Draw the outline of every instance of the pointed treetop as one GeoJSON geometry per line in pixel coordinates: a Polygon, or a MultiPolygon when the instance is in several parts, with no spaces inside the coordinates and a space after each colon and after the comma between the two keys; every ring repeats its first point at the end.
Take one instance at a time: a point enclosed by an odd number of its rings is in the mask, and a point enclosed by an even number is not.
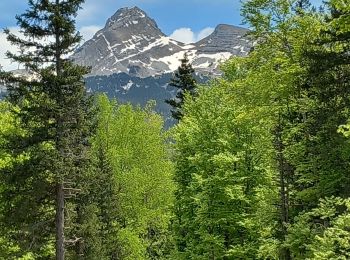
{"type": "Polygon", "coordinates": [[[184,53],[184,57],[180,60],[181,64],[178,68],[170,82],[169,85],[174,87],[178,89],[176,96],[172,99],[164,101],[171,106],[172,106],[173,110],[171,110],[172,115],[174,119],[179,120],[183,117],[182,105],[184,104],[185,94],[188,93],[192,96],[195,96],[196,92],[196,81],[194,78],[194,70],[192,66],[189,61],[187,53],[184,53]]]}

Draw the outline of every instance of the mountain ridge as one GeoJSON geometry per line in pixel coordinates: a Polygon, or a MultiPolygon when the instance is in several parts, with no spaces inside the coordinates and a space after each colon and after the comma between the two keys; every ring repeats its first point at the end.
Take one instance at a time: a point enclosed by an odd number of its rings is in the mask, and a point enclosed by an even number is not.
{"type": "Polygon", "coordinates": [[[107,75],[111,75],[115,73],[125,73],[143,78],[151,76],[158,76],[164,73],[170,73],[177,69],[179,61],[186,52],[194,68],[197,72],[206,74],[219,75],[218,65],[233,55],[240,56],[246,55],[251,47],[251,42],[245,37],[248,30],[240,27],[223,24],[217,26],[212,34],[195,43],[187,44],[172,39],[161,31],[155,21],[147,15],[144,11],[137,7],[130,8],[126,7],[120,9],[106,21],[105,27],[100,30],[89,40],[84,43],[75,53],[72,57],[75,62],[82,65],[90,66],[92,70],[88,76],[107,75]]]}

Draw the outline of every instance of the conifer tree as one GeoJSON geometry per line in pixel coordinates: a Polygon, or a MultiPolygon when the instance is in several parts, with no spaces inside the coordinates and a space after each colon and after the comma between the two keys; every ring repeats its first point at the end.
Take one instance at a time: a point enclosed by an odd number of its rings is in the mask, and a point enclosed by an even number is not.
{"type": "Polygon", "coordinates": [[[65,206],[65,198],[76,196],[78,181],[83,180],[84,170],[87,161],[86,150],[86,143],[88,132],[88,125],[87,120],[90,104],[83,82],[83,76],[89,71],[84,67],[75,65],[69,60],[65,59],[76,47],[82,38],[75,30],[75,19],[77,12],[84,0],[73,0],[69,1],[57,0],[28,0],[28,9],[25,13],[16,17],[18,25],[24,36],[19,37],[6,30],[7,39],[22,50],[20,54],[8,53],[8,57],[26,67],[32,76],[31,78],[20,78],[7,74],[0,76],[6,83],[8,91],[8,100],[18,107],[17,114],[20,127],[24,129],[24,133],[14,138],[8,136],[9,141],[6,149],[14,159],[12,163],[1,169],[1,179],[4,188],[1,192],[1,197],[6,203],[3,207],[2,222],[4,226],[11,227],[6,234],[19,245],[21,253],[32,252],[35,259],[50,258],[55,254],[57,259],[65,259],[65,246],[73,244],[83,239],[69,234],[64,223],[71,223],[70,230],[75,230],[74,213],[65,216],[69,208],[75,208],[73,200],[65,206]],[[56,254],[52,250],[55,241],[56,254]]]}
{"type": "Polygon", "coordinates": [[[182,108],[184,101],[185,93],[189,93],[192,96],[194,96],[196,92],[196,81],[193,76],[194,70],[189,62],[188,56],[186,52],[181,60],[181,64],[178,68],[170,82],[169,85],[174,87],[178,89],[177,92],[176,97],[165,101],[168,104],[172,106],[173,110],[171,110],[172,115],[174,119],[179,120],[183,117],[183,113],[182,108]]]}
{"type": "Polygon", "coordinates": [[[300,138],[296,146],[304,148],[303,152],[296,148],[293,152],[295,160],[293,161],[299,174],[297,187],[299,196],[303,204],[303,208],[311,209],[317,205],[319,198],[334,196],[346,197],[350,196],[349,188],[350,182],[348,177],[350,173],[347,163],[350,159],[348,151],[349,147],[346,138],[337,131],[339,125],[345,124],[350,117],[349,109],[350,101],[349,79],[350,71],[349,53],[350,43],[350,7],[342,1],[333,0],[326,2],[328,7],[324,20],[324,25],[317,39],[311,44],[305,47],[304,56],[307,80],[305,84],[301,86],[301,90],[308,99],[309,106],[303,108],[307,113],[303,121],[297,125],[298,135],[305,138],[300,138]]]}

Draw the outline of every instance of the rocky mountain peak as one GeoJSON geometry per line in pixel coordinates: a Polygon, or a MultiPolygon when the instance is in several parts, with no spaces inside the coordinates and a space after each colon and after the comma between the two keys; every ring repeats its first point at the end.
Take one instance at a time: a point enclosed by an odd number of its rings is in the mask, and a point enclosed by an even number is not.
{"type": "Polygon", "coordinates": [[[249,30],[244,28],[232,25],[224,24],[218,24],[215,29],[214,32],[226,31],[230,30],[231,32],[232,30],[248,32],[249,30]]]}
{"type": "Polygon", "coordinates": [[[155,21],[148,16],[144,11],[137,7],[131,7],[133,8],[126,7],[118,10],[113,16],[108,19],[105,28],[113,27],[114,28],[121,28],[126,27],[124,28],[133,27],[139,27],[136,25],[140,24],[153,28],[159,31],[158,27],[155,21]]]}
{"type": "Polygon", "coordinates": [[[247,37],[248,29],[243,28],[235,26],[224,24],[219,24],[215,29],[213,33],[207,37],[196,43],[196,48],[197,46],[199,52],[206,53],[228,52],[238,56],[247,54],[252,45],[252,41],[247,37]]]}
{"type": "Polygon", "coordinates": [[[141,9],[136,6],[132,7],[124,7],[117,10],[115,14],[110,18],[113,20],[117,20],[120,18],[125,18],[129,16],[138,16],[143,17],[147,16],[145,12],[141,9]]]}
{"type": "Polygon", "coordinates": [[[139,55],[146,51],[161,45],[165,45],[166,37],[157,26],[156,22],[152,19],[143,11],[137,7],[127,8],[120,9],[112,16],[107,20],[105,27],[96,33],[92,39],[84,43],[75,53],[72,57],[77,63],[92,67],[92,74],[105,75],[122,72],[127,73],[136,73],[143,76],[148,73],[142,68],[142,64],[149,63],[152,55],[145,56],[139,55]]]}

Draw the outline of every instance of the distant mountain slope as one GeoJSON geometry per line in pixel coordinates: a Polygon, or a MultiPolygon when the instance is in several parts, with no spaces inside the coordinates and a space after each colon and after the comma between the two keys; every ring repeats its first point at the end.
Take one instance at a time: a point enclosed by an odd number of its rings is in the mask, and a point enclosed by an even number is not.
{"type": "MultiPolygon", "coordinates": [[[[155,110],[159,113],[163,114],[166,121],[166,125],[170,126],[173,122],[170,116],[169,106],[163,101],[176,95],[176,88],[167,85],[173,75],[170,73],[166,73],[159,76],[151,76],[146,78],[142,78],[134,76],[131,76],[125,73],[117,73],[110,75],[105,75],[86,77],[86,85],[89,92],[97,92],[106,93],[109,97],[117,99],[119,103],[125,103],[129,102],[133,104],[137,104],[142,106],[146,105],[148,101],[152,100],[156,101],[156,105],[155,110]]],[[[197,82],[202,83],[208,82],[209,78],[201,75],[195,75],[197,82]]]]}

